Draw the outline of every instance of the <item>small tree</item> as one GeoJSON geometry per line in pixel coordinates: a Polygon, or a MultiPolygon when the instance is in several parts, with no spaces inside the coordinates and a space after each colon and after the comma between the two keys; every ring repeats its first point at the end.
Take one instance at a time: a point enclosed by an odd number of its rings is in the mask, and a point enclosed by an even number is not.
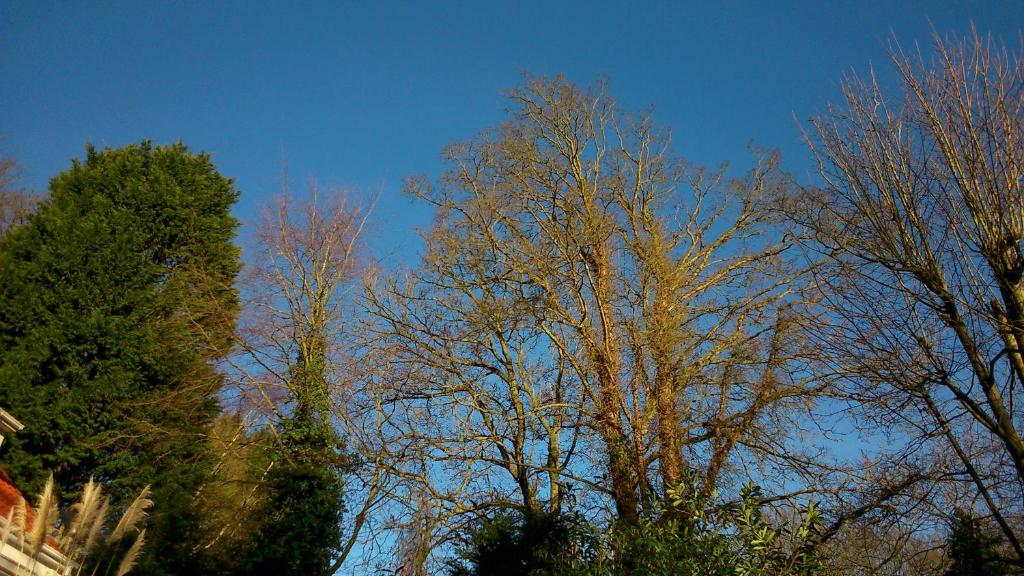
{"type": "Polygon", "coordinates": [[[270,471],[264,487],[266,497],[254,518],[259,526],[247,549],[242,574],[329,575],[343,545],[341,521],[343,513],[343,474],[349,467],[334,430],[326,423],[313,418],[298,416],[286,420],[280,425],[284,450],[278,465],[270,471]]]}
{"type": "Polygon", "coordinates": [[[202,562],[202,573],[212,576],[219,574],[237,574],[246,560],[244,554],[239,554],[257,534],[267,494],[266,479],[273,468],[276,455],[274,435],[269,429],[255,429],[237,414],[222,414],[214,423],[210,436],[211,451],[216,455],[216,464],[207,481],[202,487],[196,503],[202,519],[202,544],[196,551],[202,562]]]}
{"type": "Polygon", "coordinates": [[[957,510],[952,521],[952,531],[947,543],[949,557],[952,563],[945,576],[997,576],[1013,573],[1012,567],[1003,559],[999,551],[1001,539],[984,526],[980,520],[963,510],[957,510]]]}
{"type": "Polygon", "coordinates": [[[479,520],[469,532],[460,552],[462,561],[449,561],[449,575],[454,576],[526,576],[584,574],[592,568],[600,549],[599,532],[578,515],[557,512],[541,513],[528,511],[524,513],[506,513],[479,520]]]}

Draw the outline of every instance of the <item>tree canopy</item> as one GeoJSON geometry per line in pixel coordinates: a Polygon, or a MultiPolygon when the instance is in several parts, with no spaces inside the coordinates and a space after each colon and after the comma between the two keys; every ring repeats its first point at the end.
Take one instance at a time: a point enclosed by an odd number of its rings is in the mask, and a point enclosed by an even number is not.
{"type": "MultiPolygon", "coordinates": [[[[152,483],[156,504],[151,540],[158,549],[162,525],[165,546],[178,547],[189,540],[189,503],[206,470],[205,430],[217,410],[217,394],[222,380],[211,363],[228,352],[238,301],[233,282],[239,268],[239,251],[232,242],[238,222],[229,212],[238,195],[230,180],[219,174],[208,155],[191,153],[184,145],[157,146],[145,142],[116,149],[87,148],[86,157],[52,180],[48,197],[28,220],[0,242],[0,382],[0,403],[31,425],[12,438],[3,463],[17,483],[31,491],[52,471],[60,490],[71,495],[92,476],[102,480],[114,496],[127,496],[152,483]]],[[[191,551],[178,550],[183,559],[191,551]]]]}
{"type": "MultiPolygon", "coordinates": [[[[52,180],[48,196],[34,205],[11,193],[10,161],[0,162],[0,404],[28,425],[4,445],[3,465],[22,488],[36,492],[52,471],[35,512],[47,523],[30,538],[35,556],[51,533],[83,569],[109,565],[123,552],[136,573],[233,575],[367,573],[424,574],[737,574],[741,576],[1019,573],[1024,566],[1024,442],[1020,396],[1024,391],[1024,72],[1021,56],[977,35],[963,42],[935,37],[933,59],[892,49],[897,94],[873,76],[844,80],[842,102],[815,119],[807,137],[821,177],[807,185],[785,171],[778,153],[756,148],[747,170],[709,169],[684,160],[652,113],[625,110],[602,82],[584,87],[561,77],[528,77],[509,93],[505,120],[445,149],[441,174],[408,178],[405,192],[435,213],[418,262],[407,268],[374,261],[364,241],[370,206],[335,190],[293,200],[286,189],[256,226],[243,275],[232,208],[240,194],[204,154],[148,142],[102,151],[93,147],[52,180]],[[135,516],[131,543],[105,518],[135,516]],[[53,491],[78,504],[59,511],[53,491]]],[[[30,505],[20,500],[3,526],[29,531],[30,505]]]]}

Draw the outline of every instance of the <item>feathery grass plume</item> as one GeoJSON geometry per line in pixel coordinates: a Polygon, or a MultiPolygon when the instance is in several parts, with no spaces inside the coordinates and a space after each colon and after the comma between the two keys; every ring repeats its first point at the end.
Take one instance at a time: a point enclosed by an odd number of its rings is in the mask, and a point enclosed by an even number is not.
{"type": "Polygon", "coordinates": [[[115,576],[123,576],[132,570],[140,553],[144,544],[146,530],[142,529],[132,545],[125,554],[120,563],[115,576]]]}
{"type": "Polygon", "coordinates": [[[13,528],[18,537],[18,547],[19,551],[24,552],[25,546],[25,534],[26,530],[28,505],[24,497],[20,497],[13,510],[13,528]]]}
{"type": "Polygon", "coordinates": [[[21,559],[25,556],[25,534],[24,525],[25,511],[27,507],[23,498],[19,498],[18,502],[12,509],[10,516],[12,515],[10,541],[12,548],[17,551],[13,558],[15,571],[12,573],[17,576],[21,576],[23,572],[24,566],[21,559]]]}
{"type": "MultiPolygon", "coordinates": [[[[18,501],[12,509],[10,514],[12,531],[17,537],[17,543],[16,548],[20,553],[24,554],[25,550],[25,533],[26,529],[28,505],[23,496],[19,497],[18,501]]],[[[16,566],[20,572],[22,566],[19,562],[16,566]]]]}
{"type": "Polygon", "coordinates": [[[13,517],[13,524],[15,529],[22,534],[26,531],[27,515],[27,503],[23,497],[19,497],[18,501],[12,509],[13,517]]]}
{"type": "Polygon", "coordinates": [[[148,498],[150,492],[150,488],[147,484],[132,503],[125,511],[108,540],[112,544],[124,536],[130,531],[136,528],[148,515],[146,511],[154,502],[148,498]]]}
{"type": "Polygon", "coordinates": [[[99,509],[102,503],[102,487],[91,478],[83,489],[81,497],[71,508],[74,515],[67,530],[59,541],[62,548],[66,551],[73,549],[84,537],[92,523],[93,517],[99,509]]]}
{"type": "Polygon", "coordinates": [[[5,524],[2,533],[0,533],[0,553],[2,553],[5,547],[11,532],[14,521],[15,508],[13,506],[9,512],[7,517],[5,520],[5,524]]]}
{"type": "Polygon", "coordinates": [[[97,543],[108,513],[110,503],[109,498],[102,498],[98,509],[89,526],[87,535],[81,547],[81,553],[86,556],[97,543]]]}
{"type": "Polygon", "coordinates": [[[54,491],[54,481],[51,473],[39,498],[31,530],[30,539],[32,555],[36,557],[46,540],[56,520],[58,508],[54,491]]]}

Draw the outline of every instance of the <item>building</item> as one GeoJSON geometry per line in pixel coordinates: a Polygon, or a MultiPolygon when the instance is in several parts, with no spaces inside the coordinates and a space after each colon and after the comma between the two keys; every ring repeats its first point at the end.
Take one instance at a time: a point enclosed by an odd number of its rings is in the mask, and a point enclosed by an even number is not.
{"type": "MultiPolygon", "coordinates": [[[[58,576],[64,574],[67,561],[51,537],[42,547],[36,559],[30,558],[20,533],[6,525],[12,517],[12,511],[25,499],[4,470],[0,466],[0,536],[7,534],[6,541],[0,543],[0,576],[58,576]]],[[[6,435],[10,436],[23,428],[22,424],[4,410],[0,408],[0,447],[6,435]]],[[[26,502],[25,525],[26,531],[30,531],[35,519],[34,509],[26,502]]]]}

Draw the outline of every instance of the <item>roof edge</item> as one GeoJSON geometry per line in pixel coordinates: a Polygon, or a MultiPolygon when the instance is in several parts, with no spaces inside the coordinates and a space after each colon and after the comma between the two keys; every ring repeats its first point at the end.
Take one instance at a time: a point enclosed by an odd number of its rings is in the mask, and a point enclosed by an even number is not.
{"type": "Polygon", "coordinates": [[[12,434],[17,432],[24,428],[24,425],[17,420],[13,415],[0,408],[0,434],[12,434]]]}

